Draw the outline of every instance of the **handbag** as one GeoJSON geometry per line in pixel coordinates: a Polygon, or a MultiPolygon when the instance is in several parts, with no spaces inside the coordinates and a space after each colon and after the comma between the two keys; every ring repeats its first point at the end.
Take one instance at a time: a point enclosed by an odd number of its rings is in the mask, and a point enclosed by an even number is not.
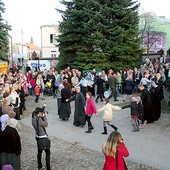
{"type": "MultiPolygon", "coordinates": [[[[37,142],[37,146],[39,150],[43,150],[50,149],[51,145],[51,141],[48,137],[47,133],[44,127],[42,128],[44,129],[46,136],[47,134],[47,137],[43,137],[43,138],[36,137],[37,142]]],[[[39,135],[39,127],[38,116],[37,118],[37,133],[36,131],[37,135],[38,137],[39,135]]]]}
{"type": "Polygon", "coordinates": [[[43,150],[50,149],[50,144],[51,146],[50,142],[51,143],[50,139],[47,137],[43,137],[45,138],[36,138],[37,140],[37,145],[39,150],[43,150]]]}

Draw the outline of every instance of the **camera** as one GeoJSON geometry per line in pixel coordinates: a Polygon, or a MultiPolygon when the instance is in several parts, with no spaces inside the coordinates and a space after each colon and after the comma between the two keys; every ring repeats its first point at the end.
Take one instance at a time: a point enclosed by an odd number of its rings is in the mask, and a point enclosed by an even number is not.
{"type": "Polygon", "coordinates": [[[36,107],[32,114],[32,117],[33,119],[35,115],[36,117],[39,113],[40,112],[44,113],[43,114],[42,117],[43,117],[48,114],[48,111],[45,110],[46,106],[46,104],[45,104],[41,107],[36,107]]]}
{"type": "Polygon", "coordinates": [[[46,106],[46,105],[45,103],[42,107],[42,109],[44,113],[44,114],[48,114],[49,112],[45,110],[46,106]]]}

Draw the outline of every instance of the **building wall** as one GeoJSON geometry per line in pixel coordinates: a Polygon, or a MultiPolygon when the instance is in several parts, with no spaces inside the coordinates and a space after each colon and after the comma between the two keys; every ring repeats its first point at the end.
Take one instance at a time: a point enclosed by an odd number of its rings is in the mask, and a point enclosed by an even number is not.
{"type": "MultiPolygon", "coordinates": [[[[161,34],[163,35],[156,35],[156,39],[158,39],[156,41],[150,49],[149,51],[152,53],[156,53],[162,49],[164,51],[166,51],[166,34],[161,34]]],[[[147,35],[145,35],[143,41],[144,44],[143,45],[144,48],[147,49],[148,39],[147,35]]]]}
{"type": "Polygon", "coordinates": [[[169,19],[165,17],[161,17],[154,15],[154,20],[155,18],[154,22],[155,22],[154,24],[156,28],[156,30],[163,32],[166,34],[165,39],[165,46],[164,50],[166,54],[167,49],[168,50],[170,46],[170,19],[169,19]]]}
{"type": "Polygon", "coordinates": [[[57,25],[43,25],[45,26],[41,26],[41,58],[52,58],[50,57],[54,58],[58,57],[59,53],[58,47],[56,47],[57,41],[56,43],[55,37],[59,34],[57,25]]]}
{"type": "MultiPolygon", "coordinates": [[[[168,19],[164,17],[160,17],[155,14],[151,12],[149,13],[148,13],[151,17],[150,16],[151,20],[151,23],[149,25],[154,28],[153,29],[154,31],[158,31],[164,33],[164,35],[163,33],[161,38],[160,36],[160,41],[155,43],[150,51],[155,52],[159,51],[159,50],[163,49],[165,53],[169,49],[170,45],[170,19],[168,19]]],[[[141,22],[139,26],[141,27],[142,26],[141,24],[143,19],[141,17],[141,22]]],[[[146,42],[146,36],[143,41],[144,42],[146,42]]]]}

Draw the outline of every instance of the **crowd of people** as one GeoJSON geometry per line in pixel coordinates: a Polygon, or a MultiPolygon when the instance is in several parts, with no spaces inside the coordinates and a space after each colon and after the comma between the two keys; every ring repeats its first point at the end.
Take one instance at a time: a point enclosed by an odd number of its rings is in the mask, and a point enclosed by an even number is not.
{"type": "MultiPolygon", "coordinates": [[[[167,88],[167,91],[170,91],[170,63],[164,63],[157,59],[155,62],[147,59],[144,64],[139,68],[124,70],[120,70],[116,72],[112,69],[108,69],[108,73],[104,70],[98,73],[95,69],[83,73],[79,70],[68,67],[66,69],[58,71],[53,68],[48,70],[40,71],[39,67],[32,68],[27,65],[25,69],[19,69],[16,67],[10,68],[8,74],[1,74],[0,81],[0,119],[1,123],[0,138],[0,146],[3,146],[8,138],[12,139],[12,143],[17,145],[13,148],[0,148],[0,152],[1,166],[9,163],[7,159],[9,155],[14,158],[15,162],[16,163],[10,162],[15,169],[19,170],[19,167],[15,168],[16,164],[20,164],[19,156],[21,152],[21,146],[19,134],[19,130],[20,128],[18,120],[22,120],[20,116],[26,108],[25,104],[26,96],[32,95],[35,96],[35,103],[37,103],[41,100],[45,100],[44,94],[50,98],[57,98],[57,106],[59,118],[68,122],[71,112],[70,102],[75,101],[75,108],[73,125],[78,126],[83,126],[88,122],[88,128],[86,133],[91,133],[94,128],[91,121],[92,114],[98,115],[100,112],[104,112],[103,117],[103,124],[104,132],[101,134],[107,134],[107,128],[106,124],[112,127],[116,132],[118,128],[111,123],[112,117],[112,110],[120,110],[129,107],[131,108],[131,114],[133,129],[135,131],[139,131],[139,117],[143,124],[152,123],[161,117],[161,102],[164,97],[163,88],[167,88]],[[122,108],[111,104],[108,100],[113,97],[115,104],[118,100],[120,94],[124,95],[122,103],[127,100],[126,99],[127,94],[132,96],[130,105],[126,105],[122,108]],[[99,98],[102,103],[104,100],[104,106],[100,109],[97,110],[95,104],[99,102],[99,98]],[[104,94],[108,91],[108,95],[104,94]]],[[[38,160],[41,168],[40,158],[38,160]]],[[[120,139],[119,142],[123,146],[122,142],[120,139]]],[[[38,155],[41,155],[40,150],[38,155]]],[[[127,150],[125,155],[128,155],[127,150]]]]}

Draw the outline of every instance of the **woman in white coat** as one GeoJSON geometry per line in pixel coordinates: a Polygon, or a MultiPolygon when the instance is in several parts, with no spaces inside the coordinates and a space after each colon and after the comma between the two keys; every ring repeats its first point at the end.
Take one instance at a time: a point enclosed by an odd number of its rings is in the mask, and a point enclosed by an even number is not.
{"type": "Polygon", "coordinates": [[[109,103],[109,99],[107,97],[104,101],[104,105],[105,103],[104,107],[100,108],[102,109],[97,110],[97,114],[98,113],[103,111],[104,113],[103,118],[103,122],[104,132],[101,134],[107,134],[107,129],[106,124],[107,124],[112,127],[116,132],[118,128],[112,124],[110,124],[111,119],[112,121],[113,115],[113,110],[122,110],[122,108],[118,106],[113,106],[113,105],[109,103]]]}

